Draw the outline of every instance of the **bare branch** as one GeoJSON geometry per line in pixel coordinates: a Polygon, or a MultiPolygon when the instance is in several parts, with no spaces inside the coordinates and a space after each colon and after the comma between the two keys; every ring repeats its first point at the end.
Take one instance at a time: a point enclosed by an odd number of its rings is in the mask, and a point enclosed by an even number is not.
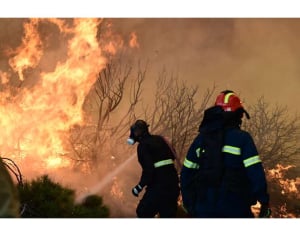
{"type": "Polygon", "coordinates": [[[275,105],[272,107],[265,101],[264,97],[260,97],[254,105],[249,108],[249,113],[251,114],[251,118],[249,122],[246,121],[243,125],[245,129],[251,133],[257,145],[260,154],[263,159],[265,164],[271,168],[277,164],[286,162],[300,154],[299,143],[299,133],[300,127],[299,120],[299,116],[297,115],[291,118],[289,116],[287,107],[275,105]]]}

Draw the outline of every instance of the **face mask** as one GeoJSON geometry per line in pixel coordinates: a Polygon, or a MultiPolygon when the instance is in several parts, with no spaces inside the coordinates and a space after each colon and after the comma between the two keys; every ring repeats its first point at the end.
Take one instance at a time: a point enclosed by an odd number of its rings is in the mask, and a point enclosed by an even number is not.
{"type": "Polygon", "coordinates": [[[135,143],[135,140],[131,138],[128,138],[127,140],[127,144],[132,145],[136,144],[135,143]]]}

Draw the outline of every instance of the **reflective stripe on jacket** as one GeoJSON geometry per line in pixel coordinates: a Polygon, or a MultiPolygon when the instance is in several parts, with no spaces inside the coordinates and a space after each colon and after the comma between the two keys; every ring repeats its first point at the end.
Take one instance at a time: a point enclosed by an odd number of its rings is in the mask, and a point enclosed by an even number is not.
{"type": "Polygon", "coordinates": [[[174,161],[171,159],[167,159],[165,160],[159,161],[154,163],[154,167],[156,168],[171,164],[174,164],[174,161]]]}

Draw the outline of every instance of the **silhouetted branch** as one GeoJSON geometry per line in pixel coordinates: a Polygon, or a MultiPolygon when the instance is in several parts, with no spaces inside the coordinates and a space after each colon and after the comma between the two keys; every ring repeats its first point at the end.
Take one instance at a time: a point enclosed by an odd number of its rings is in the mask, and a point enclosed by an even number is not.
{"type": "Polygon", "coordinates": [[[19,185],[22,186],[23,184],[23,180],[21,172],[19,168],[15,162],[11,159],[9,158],[1,157],[1,160],[2,158],[4,164],[9,170],[10,171],[11,171],[16,178],[19,185]]]}

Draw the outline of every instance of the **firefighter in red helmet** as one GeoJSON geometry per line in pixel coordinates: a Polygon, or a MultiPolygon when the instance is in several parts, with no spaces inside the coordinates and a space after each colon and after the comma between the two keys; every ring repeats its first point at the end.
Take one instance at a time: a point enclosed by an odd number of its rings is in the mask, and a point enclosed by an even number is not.
{"type": "Polygon", "coordinates": [[[249,133],[241,129],[242,119],[244,115],[250,120],[250,116],[244,108],[238,96],[232,90],[225,90],[217,96],[214,106],[205,110],[203,119],[199,127],[199,133],[194,140],[189,149],[184,162],[180,178],[183,203],[184,207],[192,217],[248,218],[254,217],[251,206],[259,202],[261,206],[259,217],[270,217],[271,211],[269,205],[269,197],[264,169],[253,139],[249,133]]]}
{"type": "Polygon", "coordinates": [[[142,168],[142,173],[138,184],[132,188],[132,194],[136,197],[138,197],[141,191],[145,188],[145,192],[136,209],[137,217],[142,218],[151,218],[157,215],[162,218],[172,218],[176,217],[177,207],[177,202],[179,195],[179,180],[176,168],[175,168],[174,163],[176,155],[173,149],[163,136],[150,134],[148,128],[149,125],[143,120],[138,120],[130,127],[130,135],[127,141],[130,146],[138,142],[137,151],[138,160],[142,168]]]}
{"type": "MultiPolygon", "coordinates": [[[[248,113],[244,108],[242,105],[242,103],[238,96],[232,91],[230,90],[226,90],[222,92],[217,96],[215,103],[216,106],[221,106],[222,108],[225,112],[229,112],[226,114],[232,115],[236,115],[239,122],[240,120],[242,118],[242,114],[245,114],[248,120],[250,117],[248,113]]],[[[239,126],[241,124],[240,122],[239,126]]]]}

